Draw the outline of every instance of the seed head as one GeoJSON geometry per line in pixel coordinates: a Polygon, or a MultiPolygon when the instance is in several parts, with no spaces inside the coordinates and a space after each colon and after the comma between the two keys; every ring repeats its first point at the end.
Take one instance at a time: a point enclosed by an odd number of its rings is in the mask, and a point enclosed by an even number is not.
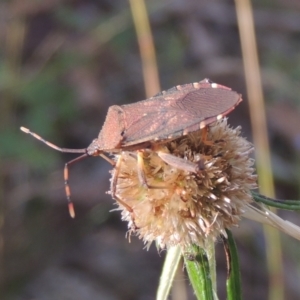
{"type": "Polygon", "coordinates": [[[240,136],[241,128],[230,128],[227,124],[227,119],[222,119],[210,127],[206,138],[203,142],[201,131],[189,134],[172,141],[158,144],[151,150],[143,151],[144,171],[149,185],[163,188],[148,188],[143,186],[139,178],[137,161],[135,152],[123,152],[115,157],[122,160],[119,171],[116,187],[116,195],[132,208],[132,213],[120,205],[119,208],[122,212],[122,219],[129,222],[130,233],[136,234],[140,238],[149,246],[155,240],[159,247],[164,248],[179,245],[184,249],[191,244],[196,244],[203,247],[207,238],[215,240],[220,234],[226,236],[225,228],[237,226],[246,207],[252,200],[250,190],[257,188],[257,179],[253,167],[254,160],[248,156],[253,149],[252,144],[240,136]],[[180,169],[166,163],[158,156],[158,152],[165,152],[197,164],[200,172],[195,173],[180,169]]]}

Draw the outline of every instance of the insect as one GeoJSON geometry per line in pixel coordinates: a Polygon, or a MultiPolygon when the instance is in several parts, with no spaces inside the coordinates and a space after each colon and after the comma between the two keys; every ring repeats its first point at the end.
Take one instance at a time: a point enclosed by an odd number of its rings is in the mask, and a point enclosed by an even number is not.
{"type": "MultiPolygon", "coordinates": [[[[81,153],[82,155],[66,163],[64,169],[64,174],[65,188],[69,210],[71,217],[75,217],[74,207],[71,198],[71,193],[68,181],[69,177],[68,167],[86,157],[95,156],[101,156],[118,169],[121,161],[116,163],[105,154],[119,153],[123,151],[136,151],[137,155],[139,176],[141,183],[149,188],[160,188],[149,186],[143,172],[143,167],[142,150],[154,147],[156,143],[162,143],[201,129],[205,129],[210,124],[222,118],[233,110],[242,100],[241,95],[227,87],[214,83],[208,79],[201,80],[203,81],[183,85],[179,85],[170,89],[163,91],[148,99],[131,104],[118,106],[114,105],[109,108],[104,124],[97,138],[85,149],[71,149],[59,147],[45,140],[37,134],[32,132],[28,128],[21,127],[22,131],[33,136],[55,150],[66,153],[81,153]]],[[[158,153],[162,160],[171,165],[193,172],[199,171],[199,166],[188,162],[180,158],[164,153],[158,153]]],[[[118,172],[114,172],[116,174],[112,180],[112,197],[129,210],[132,211],[131,207],[126,204],[122,199],[118,199],[115,194],[115,188],[118,172]]]]}

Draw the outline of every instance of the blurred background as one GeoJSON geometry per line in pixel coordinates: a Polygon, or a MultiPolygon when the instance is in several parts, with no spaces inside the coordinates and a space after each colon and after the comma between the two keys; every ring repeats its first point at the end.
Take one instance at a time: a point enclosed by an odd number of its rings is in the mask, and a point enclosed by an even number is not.
{"type": "MultiPolygon", "coordinates": [[[[5,1],[0,2],[0,205],[1,299],[17,300],[84,299],[154,299],[165,252],[158,253],[153,244],[148,252],[141,241],[133,237],[130,244],[126,238],[127,224],[120,220],[120,212],[111,210],[116,207],[108,194],[111,165],[100,158],[90,158],[70,167],[70,184],[77,217],[73,220],[68,216],[63,177],[63,164],[76,156],[57,152],[21,132],[18,127],[25,126],[61,147],[86,148],[99,133],[109,106],[135,102],[146,98],[140,54],[129,3],[121,0],[17,0],[5,1]]],[[[240,44],[234,0],[153,0],[146,1],[156,52],[161,88],[168,89],[175,85],[198,81],[206,77],[243,94],[244,102],[230,115],[229,124],[242,126],[243,135],[252,140],[240,44]]],[[[254,0],[253,6],[266,109],[277,199],[300,199],[300,163],[300,2],[296,0],[254,0]]],[[[244,299],[267,299],[268,279],[264,238],[260,225],[244,221],[234,233],[240,254],[244,299]]],[[[300,261],[299,242],[282,235],[285,291],[286,299],[299,299],[300,261]]],[[[225,294],[226,264],[222,243],[217,243],[219,297],[225,294]]],[[[300,225],[299,214],[281,211],[280,216],[300,225]]],[[[178,282],[187,286],[189,299],[195,299],[184,272],[178,282]]]]}

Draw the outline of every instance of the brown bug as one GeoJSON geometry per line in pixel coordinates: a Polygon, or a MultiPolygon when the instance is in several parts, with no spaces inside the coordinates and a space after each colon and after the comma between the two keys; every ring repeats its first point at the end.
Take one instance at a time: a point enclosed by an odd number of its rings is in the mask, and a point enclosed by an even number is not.
{"type": "MultiPolygon", "coordinates": [[[[171,140],[195,131],[205,128],[210,124],[222,118],[233,110],[242,100],[241,95],[227,87],[211,82],[208,78],[201,81],[183,85],[179,85],[168,90],[162,92],[148,99],[131,104],[118,106],[114,105],[109,108],[104,124],[97,138],[85,149],[73,149],[61,148],[47,141],[27,128],[21,127],[22,131],[33,136],[55,150],[67,153],[82,153],[84,154],[66,163],[64,169],[64,177],[66,194],[71,217],[75,216],[68,179],[68,167],[72,164],[86,157],[93,156],[101,156],[116,168],[115,176],[112,180],[112,197],[131,212],[133,209],[115,195],[115,189],[119,165],[121,160],[116,163],[103,153],[118,153],[122,151],[136,151],[137,155],[139,176],[141,183],[149,188],[163,188],[148,185],[143,170],[143,165],[142,150],[154,147],[156,143],[160,143],[171,140]]],[[[167,163],[176,167],[192,172],[197,172],[202,167],[167,153],[158,152],[158,155],[167,163]]]]}

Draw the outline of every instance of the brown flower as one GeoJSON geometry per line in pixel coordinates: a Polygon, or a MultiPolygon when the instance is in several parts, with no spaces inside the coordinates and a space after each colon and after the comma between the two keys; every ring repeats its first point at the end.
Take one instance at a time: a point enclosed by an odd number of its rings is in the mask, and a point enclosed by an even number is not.
{"type": "Polygon", "coordinates": [[[133,214],[120,204],[118,208],[122,210],[122,219],[128,221],[130,229],[148,245],[155,240],[160,248],[178,245],[184,248],[191,244],[203,246],[206,238],[216,239],[220,234],[226,236],[225,228],[237,226],[248,205],[252,200],[250,190],[257,188],[256,179],[253,167],[254,160],[248,156],[253,148],[247,140],[240,136],[241,127],[231,128],[227,125],[227,119],[223,119],[210,126],[206,140],[203,141],[201,131],[189,134],[178,139],[155,145],[152,150],[143,151],[144,171],[148,185],[162,188],[148,188],[142,185],[137,170],[138,166],[135,152],[123,152],[117,155],[116,159],[122,159],[116,185],[116,195],[132,208],[133,214]],[[182,158],[199,166],[199,172],[193,172],[187,171],[183,164],[181,168],[172,166],[161,159],[159,155],[161,152],[170,154],[182,158]]]}

